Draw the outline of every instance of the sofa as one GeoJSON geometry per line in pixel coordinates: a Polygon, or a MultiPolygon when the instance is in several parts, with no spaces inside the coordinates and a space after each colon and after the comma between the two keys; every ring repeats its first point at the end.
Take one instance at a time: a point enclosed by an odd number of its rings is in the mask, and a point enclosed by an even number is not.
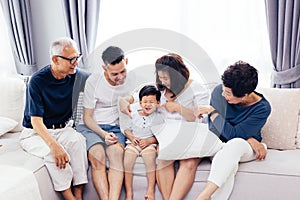
{"type": "MultiPolygon", "coordinates": [[[[300,199],[300,133],[299,129],[300,89],[291,89],[259,88],[258,91],[264,94],[266,98],[270,101],[272,108],[271,114],[267,122],[262,131],[263,137],[263,142],[267,144],[268,148],[267,158],[263,161],[254,161],[245,163],[241,163],[237,173],[234,188],[230,198],[232,200],[273,200],[280,199],[289,200],[300,199]]],[[[23,114],[25,96],[26,80],[28,79],[18,75],[10,75],[0,78],[0,90],[2,94],[0,100],[0,171],[0,199],[34,199],[53,200],[62,199],[61,195],[53,190],[51,179],[45,166],[42,159],[29,154],[22,149],[19,144],[19,136],[22,129],[21,125],[23,114]]],[[[204,158],[198,166],[193,186],[184,199],[195,199],[204,186],[209,174],[211,162],[209,158],[204,158]]],[[[133,185],[134,191],[134,199],[138,200],[143,199],[147,185],[147,181],[145,173],[145,167],[141,158],[138,157],[134,169],[133,185]]],[[[90,200],[98,199],[97,195],[92,183],[91,176],[91,171],[89,167],[88,174],[89,182],[84,189],[84,200],[90,200]]],[[[157,186],[155,196],[157,200],[162,198],[157,186]]],[[[123,188],[120,200],[125,198],[125,191],[123,188]]]]}

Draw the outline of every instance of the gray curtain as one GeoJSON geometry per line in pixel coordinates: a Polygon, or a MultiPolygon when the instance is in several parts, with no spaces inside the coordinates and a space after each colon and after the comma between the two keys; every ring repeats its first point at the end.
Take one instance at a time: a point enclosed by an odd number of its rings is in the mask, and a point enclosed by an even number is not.
{"type": "Polygon", "coordinates": [[[94,50],[96,40],[97,32],[98,22],[100,7],[100,0],[63,0],[63,6],[65,19],[66,29],[69,37],[73,38],[77,42],[79,46],[79,50],[83,56],[82,61],[78,66],[82,68],[87,68],[86,63],[87,65],[87,58],[89,54],[94,50]]]}
{"type": "Polygon", "coordinates": [[[274,70],[272,76],[272,81],[273,87],[282,88],[300,88],[300,0],[265,0],[267,18],[267,22],[269,31],[270,45],[272,60],[274,66],[274,70]]]}
{"type": "Polygon", "coordinates": [[[9,36],[13,52],[15,62],[17,71],[17,73],[26,75],[30,75],[37,70],[36,62],[34,54],[33,45],[32,28],[31,11],[30,4],[29,0],[1,0],[4,15],[8,28],[9,36]]]}

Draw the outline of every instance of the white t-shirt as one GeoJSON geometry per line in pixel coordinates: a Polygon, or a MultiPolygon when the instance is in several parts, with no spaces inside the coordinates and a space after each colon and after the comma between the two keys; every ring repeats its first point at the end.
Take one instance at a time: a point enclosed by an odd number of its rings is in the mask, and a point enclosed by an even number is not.
{"type": "MultiPolygon", "coordinates": [[[[198,106],[209,105],[209,99],[210,95],[208,89],[207,89],[200,83],[194,80],[193,80],[187,88],[181,93],[180,93],[174,101],[187,108],[193,108],[198,106]]],[[[174,113],[167,112],[166,117],[168,119],[181,120],[186,121],[186,119],[180,114],[176,112],[174,113]]],[[[165,96],[165,91],[162,92],[161,101],[161,105],[166,103],[168,101],[167,100],[165,96]]],[[[198,122],[205,122],[206,120],[205,115],[204,117],[205,121],[201,120],[198,122]]]]}
{"type": "Polygon", "coordinates": [[[141,116],[139,113],[140,110],[142,110],[138,102],[131,105],[131,111],[132,118],[131,120],[128,116],[124,116],[120,118],[124,121],[122,121],[121,126],[122,131],[126,130],[130,130],[134,136],[138,137],[143,139],[153,137],[154,135],[151,129],[151,127],[157,125],[162,124],[166,121],[164,120],[166,111],[162,108],[159,109],[147,116],[141,116]]]}
{"type": "MultiPolygon", "coordinates": [[[[102,124],[119,125],[118,97],[123,97],[130,94],[130,92],[134,90],[134,85],[132,79],[128,74],[124,84],[122,85],[113,86],[109,84],[105,77],[103,73],[102,74],[98,73],[95,73],[90,75],[86,82],[85,87],[83,98],[83,107],[85,108],[94,109],[94,118],[97,124],[102,124]]],[[[83,124],[83,121],[81,120],[80,124],[83,124]]]]}

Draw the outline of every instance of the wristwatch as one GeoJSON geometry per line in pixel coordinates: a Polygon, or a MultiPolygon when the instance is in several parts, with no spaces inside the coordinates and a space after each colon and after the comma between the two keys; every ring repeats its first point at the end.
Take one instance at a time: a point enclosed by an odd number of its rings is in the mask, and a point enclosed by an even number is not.
{"type": "Polygon", "coordinates": [[[218,111],[216,109],[214,110],[210,113],[210,116],[214,114],[214,113],[218,113],[218,111]]]}

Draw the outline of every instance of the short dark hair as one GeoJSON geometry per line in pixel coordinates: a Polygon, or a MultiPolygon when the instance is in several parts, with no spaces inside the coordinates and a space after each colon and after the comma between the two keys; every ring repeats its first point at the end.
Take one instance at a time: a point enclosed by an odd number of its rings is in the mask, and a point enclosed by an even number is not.
{"type": "Polygon", "coordinates": [[[246,94],[249,94],[255,90],[257,86],[258,82],[258,73],[256,69],[254,67],[247,63],[243,61],[239,61],[229,66],[224,72],[221,78],[222,78],[223,84],[226,87],[231,88],[233,95],[237,97],[242,97],[246,94]]]}
{"type": "Polygon", "coordinates": [[[120,63],[124,58],[124,53],[122,49],[118,47],[114,46],[110,46],[104,50],[102,54],[102,59],[105,65],[112,64],[110,65],[114,65],[120,63]]]}
{"type": "Polygon", "coordinates": [[[173,97],[174,97],[180,93],[184,88],[189,78],[190,74],[189,70],[188,69],[184,63],[182,57],[179,55],[174,53],[170,53],[170,54],[165,55],[157,59],[155,64],[156,72],[156,80],[157,88],[161,91],[167,88],[165,88],[165,87],[159,79],[158,75],[158,71],[161,71],[168,72],[170,77],[171,83],[170,89],[173,94],[172,98],[173,97]]]}
{"type": "Polygon", "coordinates": [[[161,96],[161,92],[153,85],[146,85],[140,90],[139,95],[139,100],[141,101],[144,96],[155,95],[156,95],[156,100],[159,101],[160,101],[161,96]]]}

